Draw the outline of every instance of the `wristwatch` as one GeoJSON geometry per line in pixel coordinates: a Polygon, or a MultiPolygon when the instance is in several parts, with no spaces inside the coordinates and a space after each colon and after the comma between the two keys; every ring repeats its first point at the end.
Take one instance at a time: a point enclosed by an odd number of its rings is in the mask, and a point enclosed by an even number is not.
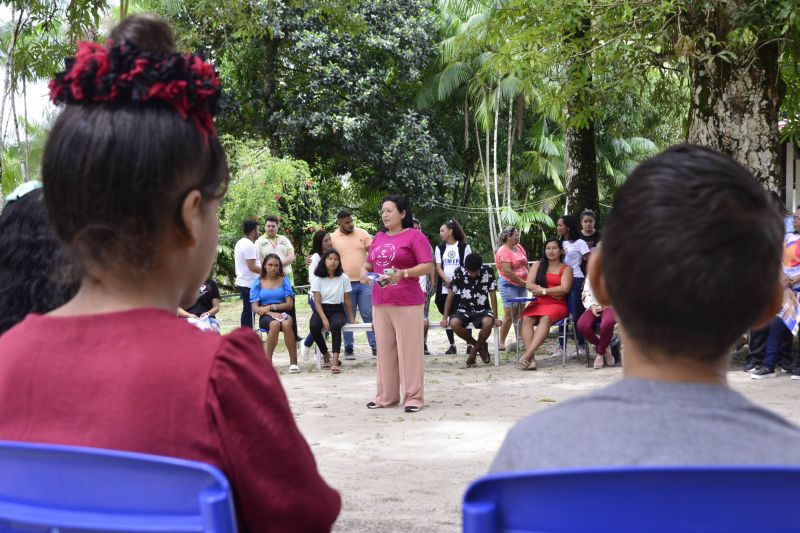
{"type": "Polygon", "coordinates": [[[407,269],[403,271],[403,277],[406,278],[408,277],[408,269],[407,269]]]}
{"type": "Polygon", "coordinates": [[[543,288],[542,291],[542,295],[546,295],[547,294],[546,292],[546,288],[543,288]]]}

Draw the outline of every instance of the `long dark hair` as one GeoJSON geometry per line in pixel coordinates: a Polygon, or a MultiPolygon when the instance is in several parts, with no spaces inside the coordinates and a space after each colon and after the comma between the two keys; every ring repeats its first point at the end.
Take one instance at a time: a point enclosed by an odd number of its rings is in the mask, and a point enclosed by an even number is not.
{"type": "Polygon", "coordinates": [[[561,241],[554,237],[550,237],[544,244],[542,254],[536,276],[535,280],[537,285],[544,287],[548,287],[546,276],[549,262],[545,252],[547,244],[552,242],[557,244],[561,249],[561,241]]]}
{"type": "Polygon", "coordinates": [[[8,204],[0,214],[0,310],[0,335],[22,320],[29,313],[46,313],[72,299],[80,287],[82,272],[74,265],[69,252],[56,237],[48,219],[42,190],[34,190],[8,204]]]}
{"type": "Polygon", "coordinates": [[[325,278],[329,277],[327,267],[325,263],[328,256],[335,254],[339,259],[339,263],[333,277],[337,277],[342,275],[343,271],[341,261],[341,257],[338,251],[332,248],[330,248],[321,255],[321,258],[314,271],[314,275],[321,278],[325,278]]]}
{"type": "Polygon", "coordinates": [[[578,222],[574,216],[570,215],[564,215],[559,217],[568,228],[568,233],[567,240],[571,242],[575,241],[581,238],[578,222]]]}
{"type": "Polygon", "coordinates": [[[381,206],[388,201],[394,203],[398,211],[405,212],[405,215],[402,220],[402,228],[413,228],[413,216],[410,203],[406,198],[399,195],[392,195],[388,195],[383,198],[381,202],[381,206]]]}
{"type": "Polygon", "coordinates": [[[467,243],[467,238],[465,233],[460,223],[454,218],[442,223],[452,231],[453,235],[457,242],[462,242],[467,243]]]}
{"type": "Polygon", "coordinates": [[[318,230],[313,236],[312,241],[311,254],[319,254],[321,258],[323,253],[322,244],[326,235],[328,235],[328,232],[324,230],[318,230]]]}
{"type": "Polygon", "coordinates": [[[285,274],[284,274],[282,262],[281,258],[275,253],[268,253],[264,258],[262,262],[261,267],[260,278],[267,278],[266,265],[269,259],[273,258],[277,260],[279,264],[278,277],[283,278],[285,274]]]}

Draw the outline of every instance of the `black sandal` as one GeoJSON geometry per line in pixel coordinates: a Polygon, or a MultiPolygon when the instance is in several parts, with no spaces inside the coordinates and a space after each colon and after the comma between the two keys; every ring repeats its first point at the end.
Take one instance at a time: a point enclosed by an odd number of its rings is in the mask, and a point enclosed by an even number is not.
{"type": "Polygon", "coordinates": [[[380,408],[380,406],[374,402],[368,402],[370,403],[366,404],[367,408],[370,409],[376,409],[380,408]]]}
{"type": "Polygon", "coordinates": [[[420,411],[420,407],[416,406],[406,406],[403,410],[407,413],[415,413],[420,411]]]}

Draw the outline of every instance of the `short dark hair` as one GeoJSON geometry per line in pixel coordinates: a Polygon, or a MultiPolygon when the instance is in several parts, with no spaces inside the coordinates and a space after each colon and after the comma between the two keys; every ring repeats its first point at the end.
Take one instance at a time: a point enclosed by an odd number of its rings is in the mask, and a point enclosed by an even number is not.
{"type": "Polygon", "coordinates": [[[639,165],[618,191],[605,227],[601,255],[602,269],[608,293],[617,316],[630,336],[667,353],[682,354],[712,361],[725,354],[739,336],[757,321],[775,295],[782,255],[783,224],[766,192],[746,169],[726,155],[690,144],[683,144],[671,148],[639,165]]]}
{"type": "Polygon", "coordinates": [[[277,215],[266,215],[265,218],[265,224],[266,226],[266,222],[274,222],[278,225],[280,221],[277,215]]]}
{"type": "MultiPolygon", "coordinates": [[[[84,264],[125,272],[132,276],[140,276],[155,265],[163,236],[171,226],[185,232],[181,215],[181,204],[190,191],[199,190],[204,200],[221,198],[229,180],[224,151],[217,137],[202,134],[192,120],[183,117],[164,101],[141,102],[79,103],[68,104],[59,116],[49,135],[43,155],[42,170],[45,198],[53,228],[60,239],[73,249],[84,264]]],[[[115,39],[127,39],[143,51],[157,54],[163,50],[174,50],[169,29],[161,20],[146,16],[133,16],[122,22],[112,33],[115,39]]]]}
{"type": "Polygon", "coordinates": [[[536,284],[542,287],[549,287],[546,276],[549,265],[549,261],[546,255],[546,248],[549,243],[556,243],[561,249],[561,243],[559,239],[554,237],[551,237],[546,240],[542,248],[542,253],[535,278],[536,284]]]}
{"type": "Polygon", "coordinates": [[[570,242],[578,240],[581,236],[577,219],[571,215],[564,215],[559,217],[568,228],[568,235],[566,239],[570,242]]]}
{"type": "Polygon", "coordinates": [[[345,218],[353,216],[352,215],[350,211],[343,209],[337,213],[336,217],[337,221],[345,218]]]}
{"type": "Polygon", "coordinates": [[[476,252],[468,254],[464,260],[464,266],[467,271],[474,272],[480,270],[483,263],[483,259],[481,255],[476,252]]]}
{"type": "Polygon", "coordinates": [[[0,310],[0,335],[22,320],[28,313],[45,313],[64,304],[75,295],[80,285],[82,273],[72,260],[69,252],[56,237],[49,223],[42,190],[34,190],[7,205],[0,214],[0,310]]]}
{"type": "Polygon", "coordinates": [[[581,223],[583,219],[586,215],[587,216],[591,217],[595,222],[597,221],[597,217],[595,212],[593,210],[589,209],[585,209],[580,213],[579,220],[581,223]]]}
{"type": "Polygon", "coordinates": [[[261,263],[260,278],[267,278],[266,265],[269,259],[277,259],[279,266],[278,273],[278,277],[284,277],[285,275],[283,270],[283,266],[281,258],[275,253],[267,253],[261,263]]]}
{"type": "Polygon", "coordinates": [[[332,248],[330,248],[323,253],[320,260],[315,269],[314,275],[321,278],[328,278],[328,271],[325,262],[328,256],[335,254],[339,259],[339,263],[334,273],[334,278],[343,275],[343,270],[341,262],[341,257],[338,251],[332,248]]]}
{"type": "Polygon", "coordinates": [[[392,194],[384,197],[381,202],[381,205],[388,201],[393,202],[399,211],[405,212],[405,215],[401,223],[402,228],[409,228],[413,227],[413,216],[410,202],[403,196],[392,194]]]}
{"type": "Polygon", "coordinates": [[[243,223],[243,234],[247,235],[258,228],[258,224],[256,221],[252,220],[245,220],[243,223]]]}

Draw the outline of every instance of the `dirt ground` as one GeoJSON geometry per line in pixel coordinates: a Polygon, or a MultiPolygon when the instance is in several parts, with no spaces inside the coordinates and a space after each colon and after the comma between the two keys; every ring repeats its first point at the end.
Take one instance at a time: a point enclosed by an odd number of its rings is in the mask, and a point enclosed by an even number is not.
{"type": "MultiPolygon", "coordinates": [[[[510,356],[499,366],[464,367],[465,356],[427,356],[425,375],[425,410],[408,415],[400,408],[370,410],[365,407],[375,394],[375,364],[365,338],[356,337],[357,361],[344,361],[341,375],[318,371],[311,360],[300,359],[302,374],[287,375],[288,355],[281,345],[274,361],[285,387],[296,421],[312,448],[323,477],[342,494],[343,507],[334,529],[340,532],[433,532],[460,531],[460,501],[469,482],[485,474],[508,429],[524,416],[621,379],[621,367],[599,370],[586,367],[586,361],[569,357],[567,367],[562,369],[561,359],[548,356],[556,342],[551,338],[537,357],[539,371],[523,372],[515,369],[510,356]]],[[[728,373],[731,386],[755,402],[799,424],[800,381],[793,381],[786,375],[767,381],[752,381],[739,364],[728,373]]],[[[433,353],[441,353],[448,347],[443,330],[432,331],[428,343],[433,353]]],[[[223,327],[239,321],[232,303],[223,305],[223,327]]],[[[300,311],[301,332],[307,330],[307,309],[300,311]]],[[[459,351],[463,353],[465,344],[458,340],[459,351]]]]}

